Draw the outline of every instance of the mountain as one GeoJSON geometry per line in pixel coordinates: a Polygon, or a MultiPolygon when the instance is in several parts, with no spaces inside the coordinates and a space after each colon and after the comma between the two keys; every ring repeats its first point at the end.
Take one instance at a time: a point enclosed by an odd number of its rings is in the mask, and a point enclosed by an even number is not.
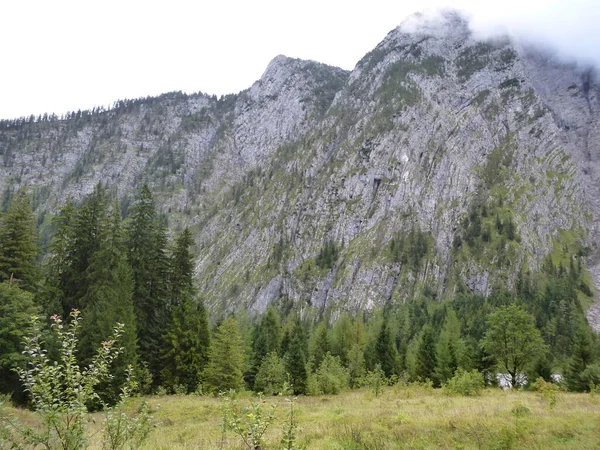
{"type": "MultiPolygon", "coordinates": [[[[465,18],[450,11],[437,21],[411,18],[390,33],[349,72],[314,62],[278,56],[270,63],[261,79],[240,94],[221,97],[173,93],[154,98],[117,102],[112,109],[69,113],[66,118],[48,117],[3,121],[0,125],[0,187],[5,203],[20,186],[32,189],[41,229],[47,229],[50,217],[67,197],[79,199],[102,181],[121,199],[124,211],[143,182],[149,183],[172,229],[191,225],[198,246],[197,281],[213,313],[243,308],[258,314],[272,303],[295,309],[352,310],[405,301],[417,295],[441,300],[465,289],[485,295],[496,289],[514,291],[525,276],[544,270],[544,263],[579,273],[578,294],[584,306],[592,305],[596,286],[600,285],[600,259],[598,249],[600,202],[600,90],[594,70],[563,62],[550,53],[507,38],[482,41],[472,36],[465,18]]],[[[593,305],[588,317],[600,326],[600,309],[593,305]]]]}

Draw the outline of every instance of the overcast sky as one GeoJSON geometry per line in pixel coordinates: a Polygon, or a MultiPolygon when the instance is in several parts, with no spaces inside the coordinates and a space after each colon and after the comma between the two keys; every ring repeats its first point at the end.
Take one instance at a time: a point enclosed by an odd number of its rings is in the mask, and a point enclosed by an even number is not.
{"type": "Polygon", "coordinates": [[[499,28],[552,45],[564,54],[600,64],[600,0],[506,0],[490,2],[483,0],[412,0],[398,1],[370,0],[361,4],[344,1],[308,0],[293,2],[262,0],[231,1],[226,0],[196,1],[109,0],[97,1],[75,0],[0,0],[0,119],[48,112],[63,112],[109,104],[118,99],[154,95],[175,90],[223,95],[245,89],[258,79],[271,59],[279,54],[318,61],[350,69],[408,15],[425,8],[454,7],[467,11],[476,30],[486,33],[494,32],[499,28]]]}

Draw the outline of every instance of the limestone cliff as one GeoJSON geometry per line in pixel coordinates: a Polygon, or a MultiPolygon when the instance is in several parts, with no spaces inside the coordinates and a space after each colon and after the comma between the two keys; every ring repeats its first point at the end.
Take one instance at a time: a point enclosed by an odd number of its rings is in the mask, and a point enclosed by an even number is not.
{"type": "MultiPolygon", "coordinates": [[[[57,206],[68,196],[79,198],[99,182],[108,183],[127,206],[141,182],[150,183],[172,227],[192,226],[198,246],[198,284],[214,312],[244,308],[258,313],[275,301],[283,307],[347,309],[367,308],[420,295],[441,299],[460,288],[487,294],[496,287],[512,289],[521,273],[538,270],[548,256],[558,265],[581,264],[589,268],[590,285],[600,283],[597,222],[600,211],[600,89],[593,70],[563,63],[552,55],[507,39],[477,41],[460,15],[449,13],[435,23],[408,21],[393,31],[349,73],[329,66],[277,56],[260,79],[246,91],[219,99],[204,95],[167,94],[157,98],[120,102],[110,111],[74,113],[68,119],[4,125],[0,133],[0,189],[6,196],[22,185],[33,189],[42,228],[57,206]]],[[[582,301],[591,301],[592,292],[583,293],[582,301]]]]}

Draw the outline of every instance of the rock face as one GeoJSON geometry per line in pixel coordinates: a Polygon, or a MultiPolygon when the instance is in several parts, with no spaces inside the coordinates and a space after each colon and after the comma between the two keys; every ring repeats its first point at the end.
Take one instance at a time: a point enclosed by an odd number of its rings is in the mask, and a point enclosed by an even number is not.
{"type": "Polygon", "coordinates": [[[498,287],[512,289],[522,271],[539,269],[548,254],[556,264],[585,264],[600,287],[600,259],[597,248],[600,207],[600,90],[593,71],[565,64],[547,54],[505,39],[486,42],[475,40],[461,16],[449,13],[436,23],[408,21],[393,31],[349,73],[330,66],[278,56],[270,63],[262,78],[246,91],[219,99],[203,95],[167,94],[157,98],[120,102],[110,111],[75,113],[65,120],[51,119],[28,123],[4,123],[0,132],[0,189],[7,197],[17,188],[28,185],[34,193],[42,230],[56,207],[68,197],[79,198],[99,182],[109,183],[127,207],[140,183],[149,182],[173,228],[192,226],[198,246],[198,283],[214,312],[244,308],[259,313],[274,301],[283,307],[355,310],[405,300],[416,294],[442,298],[462,287],[485,295],[498,287]]]}

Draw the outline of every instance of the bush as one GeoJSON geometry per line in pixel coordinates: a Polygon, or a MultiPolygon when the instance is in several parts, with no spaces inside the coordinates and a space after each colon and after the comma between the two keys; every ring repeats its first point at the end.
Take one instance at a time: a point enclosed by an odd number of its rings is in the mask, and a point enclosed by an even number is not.
{"type": "Polygon", "coordinates": [[[316,372],[309,376],[308,385],[308,391],[310,395],[332,394],[337,394],[349,388],[349,375],[347,371],[343,366],[339,358],[327,353],[316,372]]]}
{"type": "Polygon", "coordinates": [[[255,391],[263,393],[267,395],[275,395],[283,392],[287,377],[286,376],[286,371],[284,362],[274,351],[263,358],[256,376],[254,385],[255,391]]]}
{"type": "Polygon", "coordinates": [[[545,381],[541,376],[536,381],[532,386],[534,390],[540,394],[543,398],[547,400],[549,406],[552,410],[556,404],[557,400],[557,395],[560,390],[560,387],[554,383],[545,381]]]}
{"type": "MultiPolygon", "coordinates": [[[[30,397],[33,408],[40,419],[35,427],[22,426],[16,420],[0,411],[0,422],[4,428],[0,436],[0,449],[7,442],[10,448],[22,448],[26,446],[37,448],[77,450],[87,448],[91,431],[88,427],[88,405],[101,400],[95,389],[103,381],[111,379],[110,366],[121,351],[115,344],[122,334],[124,325],[116,324],[112,338],[103,342],[87,368],[82,368],[77,364],[76,353],[81,320],[79,311],[75,310],[71,313],[71,321],[66,327],[59,316],[52,316],[52,328],[60,345],[59,361],[51,361],[41,342],[40,322],[34,320],[34,334],[24,340],[25,355],[29,358],[29,368],[18,370],[19,377],[30,397]]],[[[113,450],[140,447],[147,437],[151,426],[147,408],[143,404],[135,418],[123,412],[125,400],[130,397],[137,384],[133,380],[133,367],[128,367],[127,378],[116,406],[112,407],[104,403],[105,419],[103,430],[103,448],[113,450]]]]}
{"type": "Polygon", "coordinates": [[[445,387],[446,391],[452,394],[467,396],[472,396],[479,395],[485,386],[485,381],[483,376],[479,371],[475,370],[468,372],[461,368],[458,368],[455,374],[448,382],[445,387]]]}

